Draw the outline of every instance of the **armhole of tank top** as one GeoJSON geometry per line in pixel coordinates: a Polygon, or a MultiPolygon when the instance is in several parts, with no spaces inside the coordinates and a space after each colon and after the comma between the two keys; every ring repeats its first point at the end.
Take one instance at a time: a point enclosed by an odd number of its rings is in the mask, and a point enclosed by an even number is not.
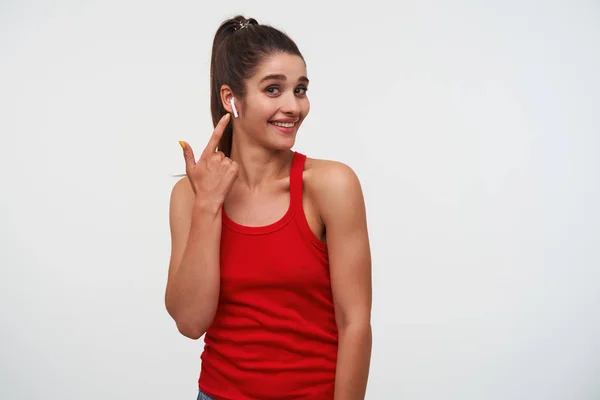
{"type": "Polygon", "coordinates": [[[327,245],[318,238],[311,229],[307,219],[303,205],[303,174],[306,156],[300,153],[296,153],[291,173],[290,188],[291,201],[295,211],[294,219],[295,219],[301,232],[306,239],[319,250],[323,252],[327,252],[327,245]]]}

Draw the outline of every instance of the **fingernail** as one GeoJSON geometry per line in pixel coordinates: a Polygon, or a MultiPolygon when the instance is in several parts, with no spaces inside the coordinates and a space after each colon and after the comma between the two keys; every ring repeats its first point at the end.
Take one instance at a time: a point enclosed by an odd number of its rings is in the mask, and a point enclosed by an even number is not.
{"type": "Polygon", "coordinates": [[[226,120],[230,118],[230,113],[227,113],[225,116],[225,118],[226,120]]]}
{"type": "Polygon", "coordinates": [[[184,148],[185,150],[186,146],[185,143],[183,141],[179,141],[179,143],[183,150],[184,148]]]}

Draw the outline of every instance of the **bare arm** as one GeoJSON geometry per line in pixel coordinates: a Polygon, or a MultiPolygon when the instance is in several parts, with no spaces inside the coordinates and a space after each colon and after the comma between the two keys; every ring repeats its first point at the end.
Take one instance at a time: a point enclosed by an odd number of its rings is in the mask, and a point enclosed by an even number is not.
{"type": "Polygon", "coordinates": [[[320,176],[319,208],[326,227],[330,266],[331,281],[339,338],[334,400],[364,400],[369,374],[372,343],[372,335],[370,322],[372,295],[371,268],[371,256],[367,229],[365,205],[359,180],[350,168],[340,163],[330,163],[320,176]]]}
{"type": "Polygon", "coordinates": [[[216,311],[219,295],[220,276],[219,259],[221,227],[221,213],[220,208],[204,205],[196,199],[187,177],[179,181],[173,189],[171,196],[170,213],[170,222],[172,247],[165,301],[167,310],[175,321],[179,331],[186,337],[197,339],[202,336],[211,323],[216,311]]]}
{"type": "Polygon", "coordinates": [[[236,163],[217,150],[219,141],[229,120],[229,113],[218,123],[198,162],[196,162],[192,148],[187,142],[181,142],[186,163],[186,177],[177,182],[172,191],[170,207],[170,221],[172,246],[165,300],[167,310],[175,321],[180,332],[187,337],[194,339],[200,338],[211,324],[217,309],[220,289],[220,244],[222,224],[221,215],[221,207],[238,173],[238,167],[236,163]]]}

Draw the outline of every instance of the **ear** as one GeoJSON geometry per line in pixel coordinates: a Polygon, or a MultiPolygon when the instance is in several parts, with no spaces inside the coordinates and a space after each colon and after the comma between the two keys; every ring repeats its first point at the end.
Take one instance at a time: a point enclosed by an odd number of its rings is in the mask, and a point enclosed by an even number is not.
{"type": "Polygon", "coordinates": [[[233,114],[233,111],[230,102],[230,100],[233,96],[234,98],[233,93],[231,89],[228,85],[222,85],[220,89],[220,95],[222,104],[225,110],[231,114],[233,114]]]}

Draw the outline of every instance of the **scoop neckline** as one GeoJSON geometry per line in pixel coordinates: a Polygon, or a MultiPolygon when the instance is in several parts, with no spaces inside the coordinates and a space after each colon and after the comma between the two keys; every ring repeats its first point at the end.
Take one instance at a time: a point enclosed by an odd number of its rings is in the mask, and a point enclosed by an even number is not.
{"type": "Polygon", "coordinates": [[[276,231],[284,227],[291,221],[295,211],[293,205],[294,204],[293,197],[293,192],[292,185],[294,184],[293,179],[294,167],[297,162],[298,153],[294,152],[290,169],[289,182],[290,187],[289,192],[289,202],[288,207],[284,215],[278,220],[270,224],[258,226],[249,226],[241,224],[231,219],[227,214],[224,203],[222,206],[222,218],[225,225],[237,232],[245,234],[264,234],[276,231]]]}

